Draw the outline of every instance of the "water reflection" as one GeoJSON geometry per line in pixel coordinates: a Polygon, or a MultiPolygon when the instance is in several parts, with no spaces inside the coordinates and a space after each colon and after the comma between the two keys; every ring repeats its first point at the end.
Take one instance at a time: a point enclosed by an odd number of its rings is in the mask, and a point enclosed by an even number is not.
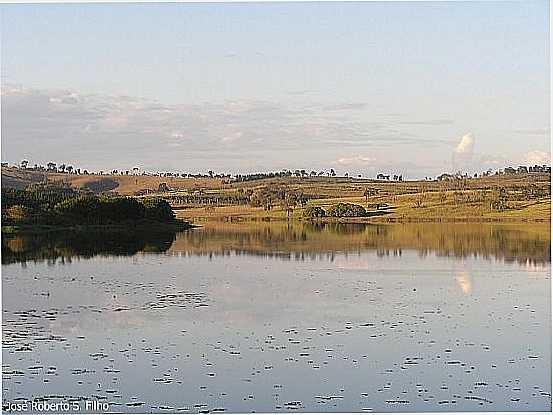
{"type": "Polygon", "coordinates": [[[88,258],[98,255],[125,256],[149,252],[210,257],[236,255],[258,256],[300,261],[311,259],[323,259],[334,261],[336,253],[357,253],[374,250],[379,257],[401,257],[404,250],[416,250],[422,258],[430,254],[460,258],[494,258],[525,265],[529,270],[540,269],[551,262],[550,239],[550,227],[546,225],[440,224],[409,224],[395,225],[291,223],[285,222],[229,224],[207,222],[201,228],[179,233],[163,230],[145,232],[133,230],[123,232],[79,231],[46,233],[30,235],[2,235],[2,264],[32,261],[64,262],[76,257],[88,258]]]}
{"type": "Polygon", "coordinates": [[[470,294],[472,291],[472,286],[471,277],[468,271],[464,270],[459,272],[458,272],[456,277],[456,281],[458,285],[464,294],[470,294]]]}
{"type": "Polygon", "coordinates": [[[61,233],[3,238],[3,398],[10,402],[28,400],[51,402],[92,399],[110,403],[110,412],[168,413],[343,412],[551,411],[551,325],[549,228],[528,226],[356,225],[275,224],[210,224],[186,233],[140,234],[61,233]],[[515,264],[485,258],[515,260],[515,264]],[[67,263],[73,258],[95,257],[67,263]]]}
{"type": "Polygon", "coordinates": [[[395,256],[400,258],[404,249],[415,250],[422,256],[434,253],[440,256],[453,256],[459,258],[477,257],[502,259],[508,262],[517,262],[525,264],[546,264],[551,262],[550,241],[550,228],[546,225],[433,224],[374,225],[356,224],[307,224],[301,223],[233,224],[207,223],[202,229],[178,234],[174,243],[167,252],[215,256],[220,255],[257,255],[302,260],[334,253],[357,253],[374,249],[379,257],[395,256]]]}
{"type": "Polygon", "coordinates": [[[83,231],[56,231],[33,234],[11,235],[2,235],[2,264],[34,262],[45,261],[51,264],[69,262],[74,258],[91,258],[95,256],[132,256],[139,252],[154,252],[159,253],[164,252],[171,247],[175,239],[175,232],[163,230],[145,232],[131,229],[123,231],[89,230],[83,231]]]}

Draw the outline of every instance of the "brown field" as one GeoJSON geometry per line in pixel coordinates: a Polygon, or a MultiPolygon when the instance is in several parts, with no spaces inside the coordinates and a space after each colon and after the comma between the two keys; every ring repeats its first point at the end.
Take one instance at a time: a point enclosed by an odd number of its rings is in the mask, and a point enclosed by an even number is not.
{"type": "Polygon", "coordinates": [[[47,180],[46,174],[44,173],[25,170],[13,168],[8,168],[2,167],[1,172],[1,178],[2,188],[12,188],[23,189],[29,185],[33,183],[41,182],[47,180]]]}
{"type": "Polygon", "coordinates": [[[111,191],[123,195],[132,195],[143,190],[157,191],[161,183],[166,183],[171,189],[183,191],[193,189],[216,189],[222,187],[222,179],[198,178],[181,178],[150,176],[118,175],[83,175],[60,173],[44,173],[12,168],[8,168],[2,167],[2,187],[7,187],[24,188],[30,184],[47,180],[55,182],[65,182],[76,188],[81,188],[87,183],[108,179],[117,183],[117,187],[111,191]]]}
{"type": "Polygon", "coordinates": [[[55,181],[62,181],[69,182],[73,187],[80,188],[86,183],[100,179],[111,179],[118,183],[118,186],[112,191],[122,195],[132,195],[143,190],[157,191],[161,183],[166,183],[169,188],[178,191],[185,191],[191,189],[208,189],[221,187],[222,183],[221,179],[208,179],[182,178],[147,176],[134,176],[130,175],[112,176],[105,175],[101,176],[93,175],[83,175],[81,176],[59,173],[47,175],[49,179],[55,181]]]}

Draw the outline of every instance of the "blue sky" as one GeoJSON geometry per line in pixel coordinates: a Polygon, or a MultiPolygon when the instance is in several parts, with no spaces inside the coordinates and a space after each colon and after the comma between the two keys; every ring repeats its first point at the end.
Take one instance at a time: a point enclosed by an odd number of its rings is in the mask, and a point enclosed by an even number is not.
{"type": "Polygon", "coordinates": [[[377,171],[396,171],[410,177],[433,175],[456,168],[479,170],[529,162],[548,162],[550,145],[549,94],[549,2],[528,0],[505,2],[425,2],[178,4],[122,4],[2,5],[2,160],[14,162],[26,157],[33,162],[66,161],[91,169],[129,168],[136,165],[149,170],[162,170],[246,172],[286,168],[329,169],[372,176],[377,171]]]}

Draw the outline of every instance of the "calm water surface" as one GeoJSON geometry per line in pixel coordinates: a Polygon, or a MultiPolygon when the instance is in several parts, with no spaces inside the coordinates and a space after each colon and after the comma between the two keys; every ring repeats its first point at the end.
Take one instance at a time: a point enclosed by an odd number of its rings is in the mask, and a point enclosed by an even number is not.
{"type": "Polygon", "coordinates": [[[204,412],[375,411],[551,411],[551,366],[550,231],[548,226],[444,225],[308,225],[272,224],[211,224],[183,233],[132,234],[66,233],[2,238],[3,328],[3,400],[13,402],[36,399],[52,401],[94,399],[109,403],[113,412],[204,412]]]}

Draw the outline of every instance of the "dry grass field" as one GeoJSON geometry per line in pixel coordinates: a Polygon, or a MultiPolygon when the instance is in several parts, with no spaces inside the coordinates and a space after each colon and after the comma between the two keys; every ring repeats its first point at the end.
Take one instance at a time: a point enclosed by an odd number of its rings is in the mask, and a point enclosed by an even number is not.
{"type": "Polygon", "coordinates": [[[81,188],[87,184],[100,181],[114,181],[115,187],[109,191],[124,195],[132,195],[143,190],[158,191],[160,183],[165,183],[169,188],[178,191],[184,191],[198,189],[214,189],[221,188],[223,183],[221,179],[200,178],[182,178],[134,175],[82,175],[62,173],[49,173],[35,172],[14,168],[8,168],[2,167],[2,187],[7,187],[24,188],[30,184],[46,180],[54,182],[63,182],[68,183],[75,188],[81,188]]]}

